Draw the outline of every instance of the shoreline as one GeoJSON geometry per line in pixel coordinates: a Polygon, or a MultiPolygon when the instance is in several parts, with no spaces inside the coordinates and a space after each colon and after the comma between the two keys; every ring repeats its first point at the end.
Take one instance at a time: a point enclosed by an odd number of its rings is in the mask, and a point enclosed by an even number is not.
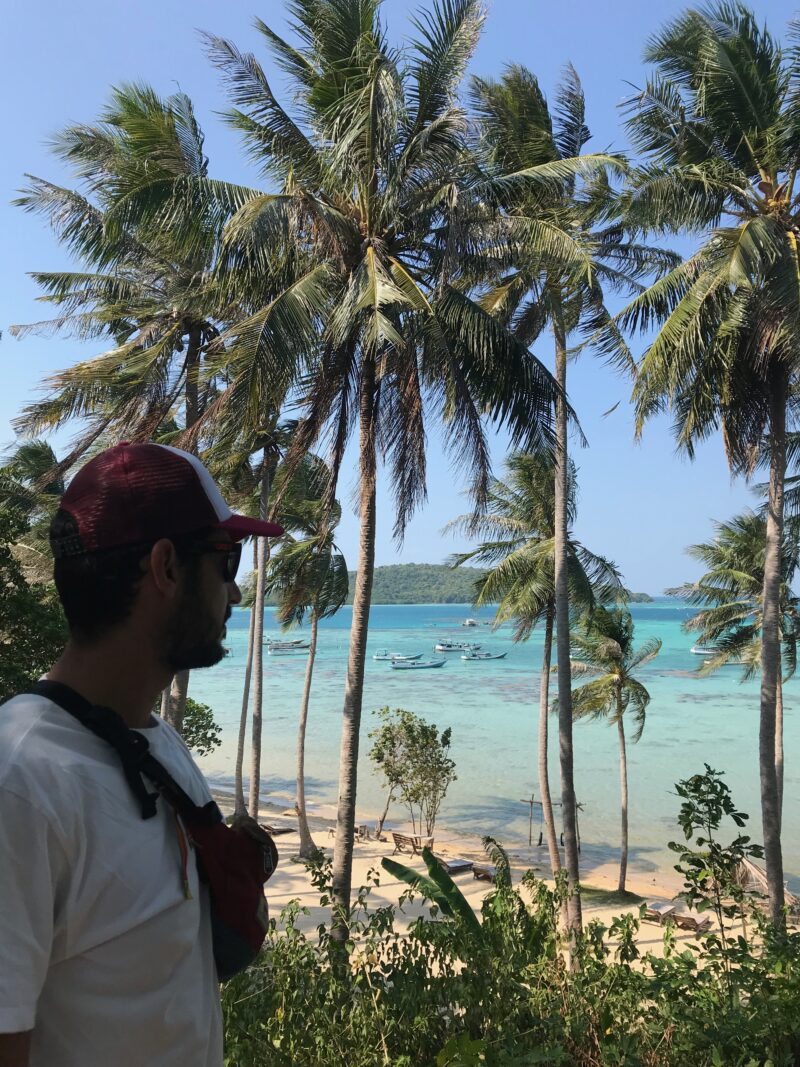
{"type": "MultiPolygon", "coordinates": [[[[276,837],[280,863],[265,889],[272,919],[279,921],[282,910],[293,901],[298,901],[302,911],[294,919],[295,927],[311,937],[320,925],[330,923],[330,905],[320,905],[320,891],[314,887],[304,863],[292,853],[298,842],[296,815],[292,808],[279,810],[279,805],[268,804],[260,808],[260,818],[282,831],[276,837]]],[[[669,903],[681,887],[676,873],[653,876],[631,871],[627,880],[628,900],[620,900],[616,892],[618,868],[614,861],[606,860],[582,868],[582,909],[586,921],[599,921],[608,928],[616,916],[638,913],[642,901],[651,905],[669,903]]],[[[398,932],[403,932],[417,919],[430,917],[430,905],[417,893],[412,902],[399,903],[409,888],[382,869],[381,859],[388,857],[425,872],[421,855],[395,854],[390,835],[381,839],[356,840],[353,857],[352,880],[354,900],[359,889],[366,886],[369,910],[391,906],[395,911],[398,932]]],[[[521,881],[529,870],[552,888],[553,884],[546,847],[529,849],[507,849],[513,885],[529,903],[532,897],[521,881]]],[[[443,828],[435,837],[435,853],[450,859],[460,858],[485,865],[489,862],[479,837],[471,834],[451,835],[443,828]]],[[[475,878],[470,870],[450,875],[479,918],[485,897],[493,891],[494,884],[475,878]]],[[[665,928],[642,921],[636,940],[642,953],[663,956],[665,928]]],[[[329,859],[333,854],[333,821],[317,813],[308,815],[314,841],[329,859]]],[[[232,793],[214,787],[211,792],[226,816],[233,812],[232,793]]],[[[677,942],[695,942],[694,934],[674,927],[672,935],[677,942]]],[[[402,833],[411,828],[395,824],[393,828],[402,833]]]]}
{"type": "MultiPolygon", "coordinates": [[[[583,842],[581,854],[581,882],[587,889],[605,892],[617,892],[619,855],[614,849],[583,842]]],[[[675,869],[658,866],[653,870],[642,871],[629,861],[625,891],[641,897],[649,902],[671,900],[684,886],[675,869]]],[[[437,825],[434,835],[435,852],[454,857],[461,857],[485,864],[489,861],[480,835],[448,826],[444,821],[437,825]]],[[[496,833],[491,835],[508,855],[511,867],[520,877],[529,869],[552,886],[553,882],[546,844],[529,846],[516,840],[506,841],[496,833]]],[[[311,831],[317,845],[325,851],[331,851],[333,830],[336,822],[336,807],[334,803],[315,802],[307,804],[307,815],[311,831]]],[[[280,825],[297,822],[293,803],[282,803],[283,797],[267,794],[261,798],[260,819],[280,825]]],[[[370,839],[358,843],[357,850],[379,845],[373,838],[379,814],[358,808],[356,825],[364,825],[370,830],[370,839]]],[[[212,794],[226,815],[233,811],[233,788],[211,780],[212,794]]],[[[410,835],[413,830],[408,820],[387,818],[382,832],[391,853],[391,831],[410,835]]],[[[285,837],[289,845],[296,840],[296,833],[285,837]]],[[[279,852],[285,836],[277,837],[279,852]]],[[[402,854],[402,862],[412,858],[402,854]]],[[[593,910],[590,902],[587,910],[593,910]]],[[[354,865],[354,888],[356,882],[354,865]]]]}

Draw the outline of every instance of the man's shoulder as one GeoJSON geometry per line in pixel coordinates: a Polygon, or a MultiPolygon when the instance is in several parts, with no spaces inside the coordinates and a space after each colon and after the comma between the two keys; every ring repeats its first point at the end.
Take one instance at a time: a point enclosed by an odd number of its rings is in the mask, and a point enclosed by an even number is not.
{"type": "Polygon", "coordinates": [[[56,797],[63,797],[64,791],[76,788],[76,778],[71,772],[75,767],[84,767],[92,763],[109,762],[102,743],[60,708],[39,694],[19,694],[0,706],[0,788],[13,792],[36,804],[46,799],[45,807],[51,808],[56,797]]]}

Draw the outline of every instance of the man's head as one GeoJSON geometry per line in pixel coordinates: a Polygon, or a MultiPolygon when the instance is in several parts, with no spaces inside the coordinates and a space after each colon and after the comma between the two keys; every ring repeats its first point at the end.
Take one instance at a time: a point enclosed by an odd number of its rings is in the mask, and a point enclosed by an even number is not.
{"type": "Polygon", "coordinates": [[[102,453],[83,467],[70,484],[51,526],[50,537],[55,559],[54,577],[74,642],[92,645],[132,621],[152,630],[150,644],[171,671],[212,665],[222,657],[225,624],[240,596],[235,580],[243,536],[276,536],[283,532],[279,526],[231,513],[208,471],[193,455],[165,446],[146,444],[121,444],[102,453]]]}

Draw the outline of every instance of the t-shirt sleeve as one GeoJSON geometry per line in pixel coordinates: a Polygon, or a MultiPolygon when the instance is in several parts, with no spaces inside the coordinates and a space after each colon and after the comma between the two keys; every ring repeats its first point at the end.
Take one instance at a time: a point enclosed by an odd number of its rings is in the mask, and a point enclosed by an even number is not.
{"type": "Polygon", "coordinates": [[[59,888],[66,871],[65,854],[47,819],[30,803],[6,789],[0,787],[0,1034],[30,1030],[34,1027],[37,1002],[46,977],[51,953],[59,888]]]}

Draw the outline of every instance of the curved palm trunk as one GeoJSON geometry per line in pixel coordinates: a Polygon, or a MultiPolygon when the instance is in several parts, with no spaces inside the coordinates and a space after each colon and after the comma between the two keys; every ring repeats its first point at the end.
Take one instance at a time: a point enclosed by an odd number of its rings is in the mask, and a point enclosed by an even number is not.
{"type": "MultiPolygon", "coordinates": [[[[188,332],[187,351],[185,366],[186,381],[185,388],[185,425],[188,430],[196,423],[200,415],[199,392],[199,376],[202,340],[202,331],[199,326],[193,326],[188,332]]],[[[162,698],[162,716],[181,734],[188,692],[190,672],[186,670],[177,673],[173,679],[165,702],[162,698]]]]}
{"type": "Polygon", "coordinates": [[[310,858],[318,851],[309,829],[306,811],[304,776],[305,750],[305,740],[311,687],[317,644],[318,627],[319,623],[316,611],[311,612],[311,628],[309,654],[306,667],[303,694],[301,704],[298,733],[297,750],[296,807],[300,840],[299,854],[301,858],[310,858]]]}
{"type": "MultiPolygon", "coordinates": [[[[254,652],[254,643],[256,620],[255,603],[251,607],[245,675],[236,755],[234,785],[234,796],[235,814],[245,814],[247,810],[243,785],[243,765],[250,691],[254,652]]],[[[257,576],[258,564],[258,546],[254,541],[253,550],[253,569],[257,576]]]]}
{"type": "Polygon", "coordinates": [[[621,845],[618,890],[621,894],[625,892],[628,860],[628,782],[626,745],[623,718],[620,699],[618,695],[617,724],[618,728],[621,804],[621,845]]]}
{"type": "MultiPolygon", "coordinates": [[[[264,654],[263,647],[265,584],[266,567],[269,556],[268,544],[265,538],[258,538],[256,593],[254,606],[255,620],[253,643],[253,669],[252,674],[253,690],[251,748],[251,762],[248,809],[252,818],[257,819],[260,805],[261,753],[263,713],[263,672],[264,654]]],[[[266,519],[269,493],[269,478],[267,460],[267,450],[264,449],[264,467],[261,483],[260,518],[266,519]]]]}
{"type": "Polygon", "coordinates": [[[182,734],[183,723],[190,676],[188,669],[177,673],[173,678],[169,691],[166,714],[166,720],[178,733],[182,734]]]}
{"type": "Polygon", "coordinates": [[[545,619],[544,647],[540,681],[540,691],[538,737],[538,774],[545,832],[553,877],[562,869],[550,790],[548,767],[548,728],[549,694],[554,616],[554,604],[551,599],[545,619]]]}
{"type": "Polygon", "coordinates": [[[332,881],[334,912],[331,936],[338,942],[344,942],[348,934],[352,873],[360,725],[369,615],[374,568],[376,511],[375,414],[375,364],[371,360],[364,363],[360,394],[360,517],[359,548],[352,614],[352,621],[343,715],[339,777],[339,792],[332,881]]]}
{"type": "Polygon", "coordinates": [[[566,380],[566,339],[558,308],[553,325],[556,356],[556,377],[560,392],[556,402],[555,513],[555,597],[559,714],[558,718],[562,808],[565,860],[570,894],[567,907],[569,926],[578,933],[582,928],[581,902],[578,888],[580,879],[573,763],[573,720],[572,715],[569,598],[567,563],[568,442],[567,437],[566,380]]]}
{"type": "Polygon", "coordinates": [[[765,862],[769,893],[770,918],[776,926],[784,926],[783,910],[784,896],[778,780],[776,770],[776,707],[781,669],[780,625],[781,550],[783,532],[783,505],[786,458],[786,437],[785,428],[787,385],[784,378],[775,385],[772,401],[770,447],[770,473],[767,517],[763,596],[759,752],[762,818],[765,862]]]}

